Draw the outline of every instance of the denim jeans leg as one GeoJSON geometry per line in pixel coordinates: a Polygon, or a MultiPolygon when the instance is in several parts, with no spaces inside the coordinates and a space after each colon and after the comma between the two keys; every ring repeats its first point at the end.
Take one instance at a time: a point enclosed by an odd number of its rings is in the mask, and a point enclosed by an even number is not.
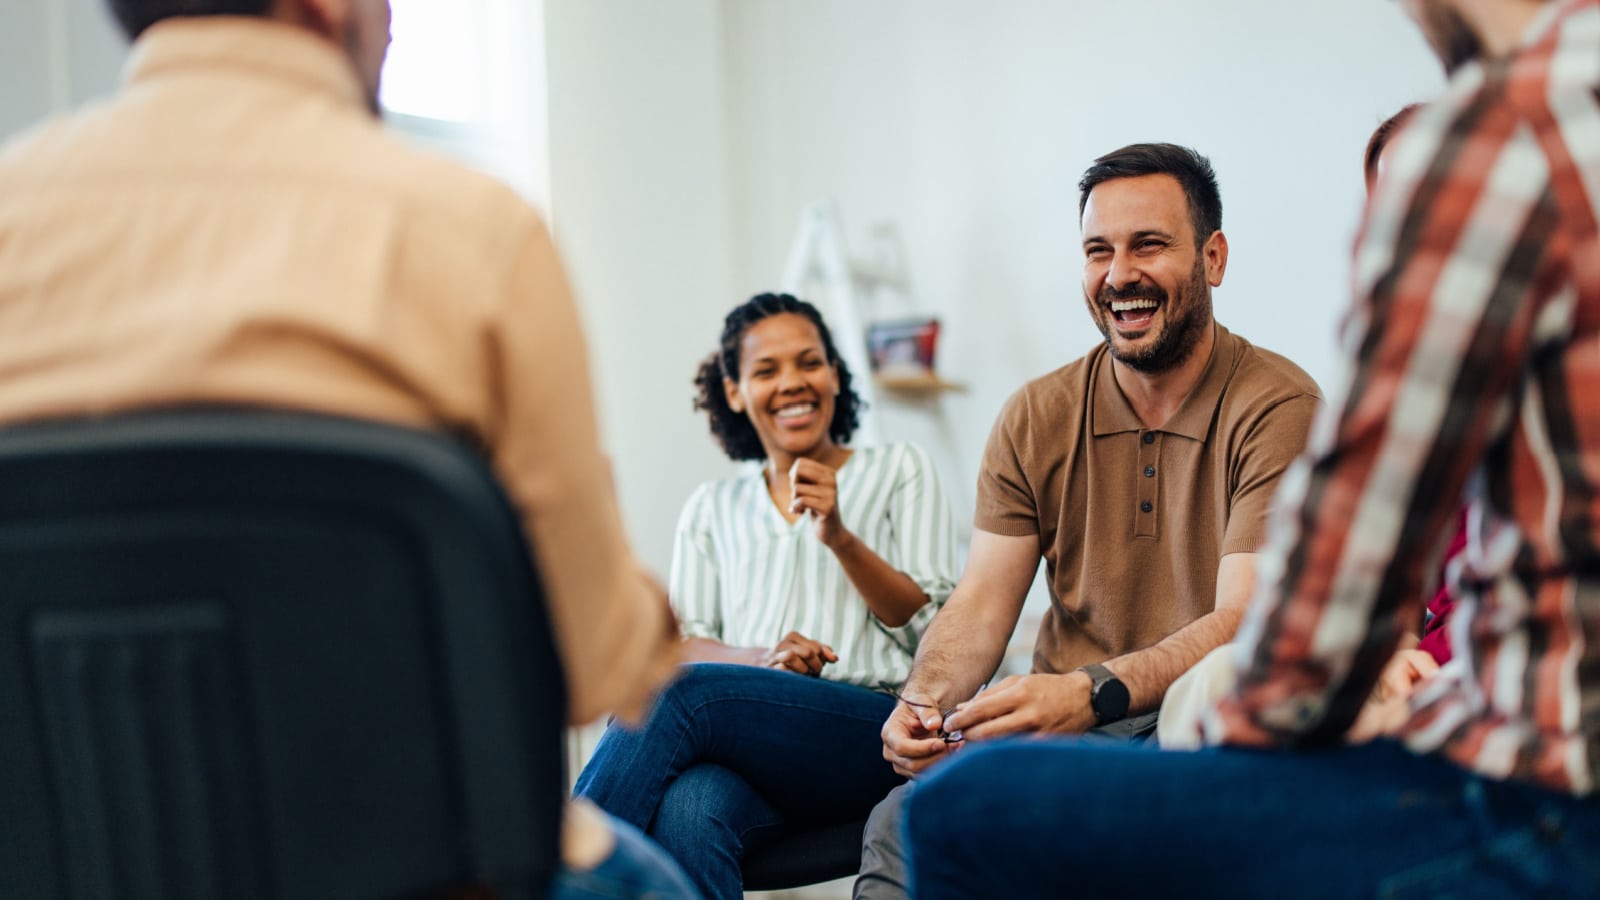
{"type": "MultiPolygon", "coordinates": [[[[577,793],[642,830],[652,831],[675,782],[695,766],[714,763],[737,776],[782,819],[783,827],[803,828],[864,818],[876,802],[901,781],[881,755],[880,728],[895,704],[891,697],[862,688],[776,670],[715,664],[691,664],[662,694],[643,727],[635,732],[613,725],[606,732],[577,782],[577,793]]],[[[700,842],[729,839],[727,830],[702,822],[700,842]]],[[[726,846],[714,849],[743,854],[726,846]]],[[[676,829],[672,841],[681,845],[676,829]]]]}
{"type": "Polygon", "coordinates": [[[1099,896],[1281,897],[1426,896],[1476,897],[1585,896],[1600,888],[1573,862],[1558,840],[1600,819],[1597,808],[1526,786],[1494,784],[1436,757],[1417,756],[1390,742],[1300,752],[1217,749],[1188,753],[1054,741],[972,747],[919,783],[907,802],[906,833],[912,858],[914,895],[920,898],[1099,896]],[[1534,812],[1559,799],[1574,809],[1564,830],[1541,826],[1534,812]],[[1584,884],[1575,895],[1561,885],[1584,884]]]}
{"type": "Polygon", "coordinates": [[[550,900],[623,900],[630,897],[639,900],[699,900],[700,895],[680,868],[668,855],[632,826],[611,817],[609,821],[615,840],[611,853],[593,869],[581,870],[565,867],[558,873],[549,895],[550,900]]]}
{"type": "Polygon", "coordinates": [[[703,763],[690,768],[669,787],[649,835],[679,862],[707,900],[738,900],[742,895],[741,861],[745,853],[776,833],[782,817],[744,780],[724,766],[703,763]]]}

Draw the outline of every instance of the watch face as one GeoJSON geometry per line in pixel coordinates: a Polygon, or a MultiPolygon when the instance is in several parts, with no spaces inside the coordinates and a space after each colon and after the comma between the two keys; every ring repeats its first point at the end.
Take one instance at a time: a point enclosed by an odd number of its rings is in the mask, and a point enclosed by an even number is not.
{"type": "Polygon", "coordinates": [[[1114,677],[1100,683],[1093,694],[1091,704],[1097,718],[1104,722],[1114,721],[1123,718],[1127,715],[1130,702],[1130,697],[1127,687],[1118,679],[1114,677]]]}

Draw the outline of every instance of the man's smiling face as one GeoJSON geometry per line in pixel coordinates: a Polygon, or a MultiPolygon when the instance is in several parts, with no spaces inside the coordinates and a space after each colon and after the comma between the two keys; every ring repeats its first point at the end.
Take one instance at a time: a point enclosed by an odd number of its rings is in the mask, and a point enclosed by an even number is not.
{"type": "Polygon", "coordinates": [[[1203,242],[1196,242],[1187,199],[1179,181],[1171,175],[1156,174],[1109,180],[1094,187],[1085,203],[1082,224],[1085,260],[1083,289],[1086,303],[1114,358],[1137,371],[1154,374],[1170,370],[1188,359],[1212,322],[1210,288],[1221,281],[1221,268],[1210,261],[1204,247],[1221,238],[1220,231],[1203,242]]]}

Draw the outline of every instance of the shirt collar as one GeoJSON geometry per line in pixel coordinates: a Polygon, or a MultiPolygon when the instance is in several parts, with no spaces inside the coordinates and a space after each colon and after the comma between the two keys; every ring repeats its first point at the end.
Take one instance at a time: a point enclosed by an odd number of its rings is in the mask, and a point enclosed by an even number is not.
{"type": "Polygon", "coordinates": [[[1546,3],[1529,24],[1521,37],[1520,48],[1525,49],[1541,44],[1559,28],[1561,23],[1580,8],[1600,5],[1596,0],[1566,0],[1566,2],[1546,3]]]}
{"type": "MultiPolygon", "coordinates": [[[[1214,322],[1215,339],[1210,358],[1200,379],[1175,413],[1159,428],[1150,430],[1180,435],[1204,443],[1209,435],[1217,406],[1234,369],[1238,342],[1226,328],[1214,322]]],[[[1103,349],[1094,363],[1092,429],[1096,437],[1145,429],[1144,425],[1132,408],[1114,378],[1111,354],[1103,349]]]]}
{"type": "Polygon", "coordinates": [[[350,60],[330,42],[301,27],[256,17],[205,16],[201,17],[179,17],[159,22],[145,31],[135,43],[124,71],[124,84],[131,87],[172,75],[227,73],[282,82],[367,110],[364,90],[350,60]]]}

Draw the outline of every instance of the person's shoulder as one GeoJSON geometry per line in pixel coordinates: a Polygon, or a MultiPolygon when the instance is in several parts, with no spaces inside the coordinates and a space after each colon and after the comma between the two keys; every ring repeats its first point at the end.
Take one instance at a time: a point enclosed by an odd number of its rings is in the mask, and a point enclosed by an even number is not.
{"type": "Polygon", "coordinates": [[[1257,345],[1238,335],[1231,334],[1237,350],[1233,377],[1230,382],[1229,393],[1236,399],[1245,399],[1273,404],[1296,398],[1321,399],[1321,392],[1317,383],[1304,369],[1284,355],[1257,345]]]}
{"type": "Polygon", "coordinates": [[[13,168],[25,165],[36,159],[48,156],[51,145],[59,143],[64,132],[71,128],[71,122],[76,116],[53,117],[27,126],[0,143],[0,167],[13,168]]]}
{"type": "MultiPolygon", "coordinates": [[[[1600,28],[1600,8],[1591,3],[1571,4],[1565,11],[1548,10],[1543,23],[1532,26],[1536,34],[1513,54],[1486,62],[1472,64],[1482,69],[1481,80],[1490,87],[1504,81],[1511,90],[1494,92],[1504,96],[1507,102],[1558,113],[1573,109],[1592,109],[1594,105],[1594,76],[1593,71],[1594,35],[1600,28]],[[1563,94],[1582,93],[1587,102],[1576,106],[1568,105],[1574,99],[1563,94]]],[[[1452,89],[1470,73],[1471,67],[1466,67],[1451,80],[1452,89]]]]}
{"type": "Polygon", "coordinates": [[[1095,369],[1099,358],[1105,351],[1103,343],[1080,358],[1047,373],[1029,380],[1013,392],[1003,406],[1000,416],[1003,421],[1013,422],[1029,419],[1039,415],[1045,415],[1053,419],[1059,417],[1062,410],[1079,408],[1087,396],[1089,378],[1095,369]]]}
{"type": "Polygon", "coordinates": [[[708,515],[749,493],[755,484],[761,480],[759,465],[755,463],[740,463],[737,473],[727,476],[703,481],[692,490],[684,505],[685,514],[693,511],[698,515],[708,515]]]}
{"type": "Polygon", "coordinates": [[[414,145],[369,121],[345,121],[340,125],[349,144],[348,164],[360,169],[351,176],[378,181],[376,186],[390,202],[400,204],[419,221],[438,223],[442,229],[471,240],[480,240],[488,233],[523,238],[528,230],[544,228],[536,209],[505,182],[435,151],[414,145]]]}
{"type": "Polygon", "coordinates": [[[36,173],[26,170],[43,166],[53,166],[78,145],[85,142],[94,143],[114,117],[115,109],[111,99],[100,99],[70,111],[56,114],[25,127],[0,143],[0,174],[16,174],[34,178],[36,173]]]}
{"type": "Polygon", "coordinates": [[[923,447],[915,442],[900,441],[859,448],[854,452],[859,455],[864,469],[885,471],[897,474],[913,474],[933,469],[932,458],[923,447]]]}
{"type": "Polygon", "coordinates": [[[1386,169],[1396,173],[1385,180],[1409,184],[1436,170],[1443,171],[1441,164],[1456,157],[1446,150],[1477,134],[1499,140],[1531,139],[1545,121],[1554,120],[1552,104],[1575,87],[1588,95],[1593,86],[1585,79],[1575,85],[1567,74],[1570,68],[1556,66],[1556,46],[1548,43],[1504,59],[1468,62],[1456,71],[1438,97],[1418,108],[1394,137],[1385,153],[1386,169]]]}

